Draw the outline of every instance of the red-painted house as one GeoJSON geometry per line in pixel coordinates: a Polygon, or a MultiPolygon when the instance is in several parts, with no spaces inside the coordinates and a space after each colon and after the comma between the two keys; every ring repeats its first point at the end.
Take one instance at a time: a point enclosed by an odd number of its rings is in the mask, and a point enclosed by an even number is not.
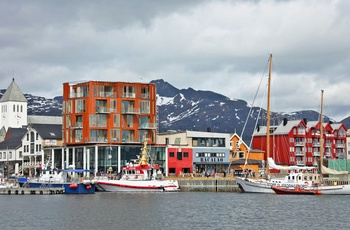
{"type": "MultiPolygon", "coordinates": [[[[315,159],[320,156],[321,151],[320,140],[320,125],[319,121],[314,121],[308,122],[306,119],[289,121],[285,119],[279,126],[271,126],[270,151],[270,156],[274,159],[277,164],[284,165],[315,166],[317,164],[315,159]]],[[[323,123],[323,144],[324,148],[323,157],[331,159],[346,159],[346,134],[347,130],[344,124],[339,124],[323,123]]],[[[255,129],[252,144],[254,149],[260,149],[266,151],[266,125],[255,129]]],[[[267,157],[265,154],[265,160],[267,157]]]]}

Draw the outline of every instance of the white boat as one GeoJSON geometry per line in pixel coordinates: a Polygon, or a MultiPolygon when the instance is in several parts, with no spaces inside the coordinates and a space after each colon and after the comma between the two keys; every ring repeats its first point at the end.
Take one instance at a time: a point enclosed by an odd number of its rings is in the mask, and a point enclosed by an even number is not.
{"type": "Polygon", "coordinates": [[[114,178],[106,178],[108,177],[99,178],[96,186],[98,190],[103,191],[113,192],[122,191],[153,191],[179,191],[178,181],[174,180],[164,180],[162,173],[161,173],[159,165],[157,164],[148,163],[147,156],[147,141],[144,141],[144,143],[141,154],[141,158],[135,163],[130,163],[123,167],[121,171],[122,175],[120,179],[114,178]]]}

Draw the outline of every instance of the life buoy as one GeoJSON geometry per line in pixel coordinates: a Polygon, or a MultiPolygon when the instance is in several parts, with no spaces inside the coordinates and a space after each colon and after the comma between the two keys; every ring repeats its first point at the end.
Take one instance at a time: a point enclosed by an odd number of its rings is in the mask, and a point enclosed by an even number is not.
{"type": "Polygon", "coordinates": [[[138,175],[135,175],[135,179],[138,179],[138,175]]]}
{"type": "Polygon", "coordinates": [[[125,179],[128,180],[129,178],[129,176],[126,176],[125,179]]]}
{"type": "Polygon", "coordinates": [[[310,184],[306,181],[303,183],[308,186],[310,184]]]}

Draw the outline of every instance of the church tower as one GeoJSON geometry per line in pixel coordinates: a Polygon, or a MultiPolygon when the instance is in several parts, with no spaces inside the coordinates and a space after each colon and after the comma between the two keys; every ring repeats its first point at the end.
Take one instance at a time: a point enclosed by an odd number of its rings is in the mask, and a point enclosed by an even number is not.
{"type": "Polygon", "coordinates": [[[27,125],[27,104],[28,104],[27,100],[23,94],[13,78],[11,83],[4,94],[0,100],[0,129],[4,127],[6,131],[9,127],[18,128],[27,125]]]}

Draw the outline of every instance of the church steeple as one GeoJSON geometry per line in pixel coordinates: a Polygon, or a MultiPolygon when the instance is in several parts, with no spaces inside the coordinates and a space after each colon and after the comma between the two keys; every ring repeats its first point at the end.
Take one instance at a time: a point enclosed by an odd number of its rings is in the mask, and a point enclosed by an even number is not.
{"type": "Polygon", "coordinates": [[[15,82],[14,78],[13,78],[11,83],[4,94],[0,100],[0,102],[5,102],[9,101],[16,102],[26,102],[27,104],[27,100],[18,86],[15,82]]]}
{"type": "Polygon", "coordinates": [[[0,100],[0,128],[4,127],[6,131],[10,127],[15,128],[19,128],[27,124],[27,108],[28,102],[27,100],[18,86],[15,82],[15,80],[13,77],[12,81],[6,91],[3,95],[0,100]]]}

